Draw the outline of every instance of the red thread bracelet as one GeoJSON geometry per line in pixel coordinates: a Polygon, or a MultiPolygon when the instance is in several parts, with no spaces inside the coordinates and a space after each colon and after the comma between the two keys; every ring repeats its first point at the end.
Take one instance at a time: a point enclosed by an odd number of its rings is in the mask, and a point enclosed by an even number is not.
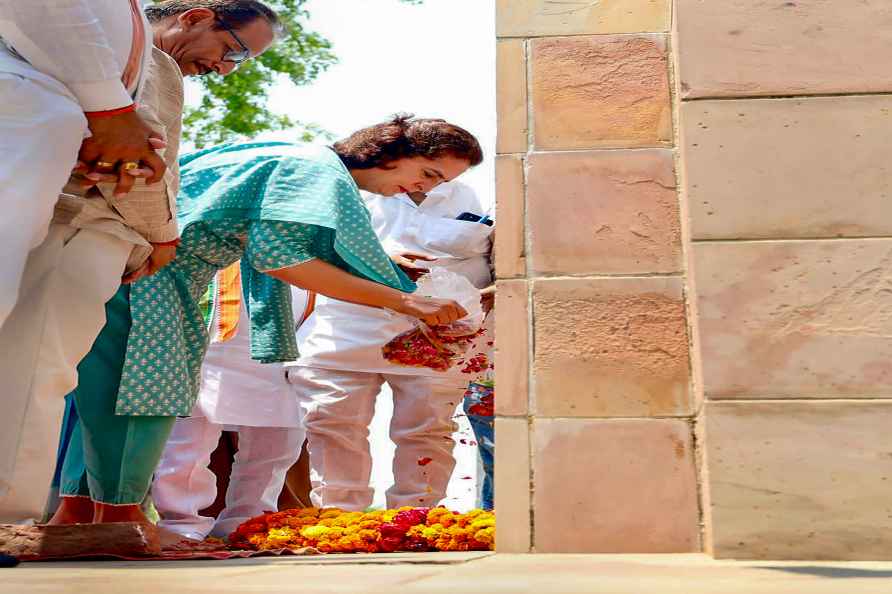
{"type": "Polygon", "coordinates": [[[137,107],[136,102],[127,106],[111,110],[87,112],[84,112],[86,116],[91,117],[109,117],[135,111],[137,107]]]}
{"type": "Polygon", "coordinates": [[[181,242],[181,238],[177,238],[175,239],[170,241],[158,243],[153,243],[153,245],[158,246],[175,246],[173,247],[179,246],[181,242]]]}

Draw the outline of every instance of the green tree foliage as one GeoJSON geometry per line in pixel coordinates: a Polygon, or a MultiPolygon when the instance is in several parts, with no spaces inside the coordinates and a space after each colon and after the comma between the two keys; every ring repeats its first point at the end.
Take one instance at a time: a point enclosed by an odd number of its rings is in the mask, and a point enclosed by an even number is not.
{"type": "MultiPolygon", "coordinates": [[[[200,148],[206,145],[228,141],[239,136],[252,136],[263,131],[294,128],[305,141],[319,136],[327,136],[326,132],[314,124],[296,121],[284,115],[271,112],[266,106],[266,95],[271,85],[285,77],[294,85],[307,85],[338,61],[328,40],[310,29],[310,14],[306,7],[306,0],[265,0],[280,16],[287,29],[283,38],[261,56],[242,65],[236,72],[225,78],[214,74],[200,78],[204,91],[200,104],[196,107],[187,109],[184,119],[184,137],[200,148]]],[[[408,4],[420,4],[424,0],[398,0],[408,4]]]]}

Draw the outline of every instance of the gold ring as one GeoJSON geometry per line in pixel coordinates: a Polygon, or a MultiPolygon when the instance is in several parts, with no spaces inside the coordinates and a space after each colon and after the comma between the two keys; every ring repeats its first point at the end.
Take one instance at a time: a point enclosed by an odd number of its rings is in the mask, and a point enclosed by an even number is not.
{"type": "Polygon", "coordinates": [[[137,162],[124,162],[121,166],[120,165],[121,169],[126,171],[129,170],[137,169],[139,167],[139,163],[137,162]]]}
{"type": "Polygon", "coordinates": [[[112,168],[116,167],[114,162],[96,161],[95,164],[96,167],[107,168],[112,168]]]}

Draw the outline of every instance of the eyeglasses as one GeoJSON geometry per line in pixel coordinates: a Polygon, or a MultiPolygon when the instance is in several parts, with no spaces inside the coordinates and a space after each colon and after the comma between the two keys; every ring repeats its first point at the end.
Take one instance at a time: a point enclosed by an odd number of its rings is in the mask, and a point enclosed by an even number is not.
{"type": "Polygon", "coordinates": [[[224,29],[229,33],[242,49],[241,51],[229,50],[224,53],[222,60],[236,64],[240,64],[251,58],[251,51],[238,36],[233,29],[222,20],[218,18],[217,21],[223,29],[224,29]]]}

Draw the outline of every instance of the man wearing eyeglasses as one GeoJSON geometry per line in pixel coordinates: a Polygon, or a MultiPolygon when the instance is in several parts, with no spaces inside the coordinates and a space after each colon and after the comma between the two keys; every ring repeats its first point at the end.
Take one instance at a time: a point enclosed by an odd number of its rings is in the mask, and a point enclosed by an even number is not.
{"type": "Polygon", "coordinates": [[[262,53],[273,41],[279,27],[275,13],[260,2],[252,1],[214,0],[169,0],[145,8],[145,12],[153,27],[155,45],[174,59],[180,67],[184,75],[204,75],[215,72],[224,76],[236,69],[239,64],[262,53]]]}
{"type": "MultiPolygon", "coordinates": [[[[77,385],[77,366],[106,322],[104,304],[118,288],[123,274],[127,283],[158,270],[173,258],[178,240],[175,210],[178,176],[177,161],[183,104],[183,75],[230,74],[237,65],[262,53],[271,45],[280,26],[276,13],[257,0],[168,0],[144,9],[153,45],[147,45],[149,58],[135,96],[140,107],[132,113],[165,138],[165,147],[158,150],[162,183],[148,186],[144,180],[158,174],[154,164],[142,162],[126,171],[137,182],[125,197],[117,191],[119,171],[90,171],[87,167],[73,175],[59,196],[48,234],[30,254],[24,268],[18,300],[0,330],[0,377],[5,382],[0,399],[7,412],[0,419],[0,523],[40,518],[55,458],[54,448],[64,407],[63,397],[77,385]]],[[[7,210],[7,218],[14,221],[19,213],[7,210]]]]}

